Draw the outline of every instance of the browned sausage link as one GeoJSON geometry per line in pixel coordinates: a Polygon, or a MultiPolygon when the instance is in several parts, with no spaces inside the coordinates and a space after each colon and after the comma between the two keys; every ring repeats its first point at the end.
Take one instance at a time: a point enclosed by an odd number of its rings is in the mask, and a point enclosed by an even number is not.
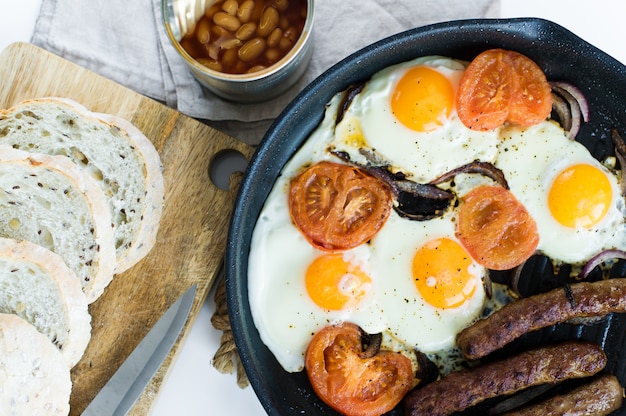
{"type": "Polygon", "coordinates": [[[606,356],[599,346],[591,343],[572,341],[526,351],[515,356],[451,373],[437,381],[411,391],[405,398],[406,415],[413,416],[429,415],[434,416],[445,416],[461,411],[490,398],[513,393],[532,386],[548,383],[558,382],[566,379],[586,377],[598,373],[606,364],[606,356]]]}
{"type": "Polygon", "coordinates": [[[617,278],[590,283],[586,282],[572,284],[568,286],[512,302],[488,317],[480,320],[457,335],[457,345],[468,359],[478,359],[502,347],[526,333],[574,318],[578,318],[604,315],[614,312],[626,312],[626,278],[617,278]]]}
{"type": "Polygon", "coordinates": [[[569,392],[547,399],[539,403],[522,408],[505,414],[507,416],[532,416],[536,415],[549,416],[556,416],[561,415],[576,416],[591,415],[600,416],[607,415],[621,407],[623,395],[623,389],[618,380],[614,375],[604,375],[569,392]]]}

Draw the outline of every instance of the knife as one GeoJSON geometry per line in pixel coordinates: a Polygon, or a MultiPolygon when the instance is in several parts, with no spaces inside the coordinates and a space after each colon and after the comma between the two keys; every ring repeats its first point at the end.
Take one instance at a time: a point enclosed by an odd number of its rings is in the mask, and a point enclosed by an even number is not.
{"type": "Polygon", "coordinates": [[[167,310],[137,346],[84,411],[81,416],[121,416],[127,414],[152,378],[172,348],[186,321],[195,297],[197,284],[194,284],[173,304],[167,310]]]}

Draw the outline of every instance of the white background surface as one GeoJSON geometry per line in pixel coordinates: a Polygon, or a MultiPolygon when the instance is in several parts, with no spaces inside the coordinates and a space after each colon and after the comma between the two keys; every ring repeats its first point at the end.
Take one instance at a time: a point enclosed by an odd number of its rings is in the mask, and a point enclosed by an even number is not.
{"type": "MultiPolygon", "coordinates": [[[[211,366],[211,360],[218,347],[221,334],[212,327],[210,319],[214,309],[213,296],[211,292],[188,337],[153,409],[153,416],[186,415],[263,415],[264,411],[251,388],[242,390],[237,387],[234,375],[223,375],[211,366]]],[[[586,0],[502,0],[502,17],[542,17],[558,23],[626,64],[626,43],[623,39],[622,19],[626,14],[626,2],[622,0],[598,0],[593,2],[586,0]]],[[[41,0],[0,0],[0,51],[14,41],[29,41],[38,13],[41,0]]]]}

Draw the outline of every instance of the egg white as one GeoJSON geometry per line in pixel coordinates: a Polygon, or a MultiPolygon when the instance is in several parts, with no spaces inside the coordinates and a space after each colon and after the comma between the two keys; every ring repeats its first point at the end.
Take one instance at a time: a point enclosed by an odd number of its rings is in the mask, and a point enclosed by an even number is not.
{"type": "Polygon", "coordinates": [[[473,131],[464,126],[453,107],[450,116],[440,128],[427,132],[417,132],[403,125],[394,115],[391,108],[390,101],[395,86],[402,76],[411,68],[417,65],[424,65],[436,70],[448,79],[456,92],[459,81],[465,69],[465,63],[448,58],[437,56],[429,56],[416,59],[389,67],[374,75],[367,83],[361,92],[353,99],[342,120],[337,126],[336,136],[331,145],[338,150],[347,152],[352,159],[361,163],[367,162],[359,152],[359,146],[373,150],[392,164],[392,170],[399,171],[411,176],[412,180],[423,183],[429,182],[452,169],[478,159],[485,161],[493,161],[497,153],[498,134],[497,130],[486,132],[473,131]]]}
{"type": "Polygon", "coordinates": [[[625,208],[623,199],[615,176],[589,153],[588,149],[580,143],[567,138],[563,130],[556,122],[547,121],[528,128],[511,127],[502,131],[498,157],[495,165],[504,172],[512,193],[524,205],[536,222],[540,238],[538,251],[549,257],[557,264],[566,263],[575,264],[587,261],[594,255],[605,249],[615,248],[626,249],[626,227],[624,223],[625,208]],[[613,202],[606,216],[595,226],[588,228],[571,228],[561,225],[552,215],[549,209],[547,197],[553,180],[563,169],[579,163],[593,165],[606,174],[613,191],[613,202]]]}
{"type": "Polygon", "coordinates": [[[459,242],[454,235],[453,213],[427,221],[409,221],[392,213],[386,224],[371,241],[372,254],[370,259],[372,275],[376,277],[378,284],[374,291],[374,295],[385,316],[387,329],[394,337],[424,353],[432,353],[454,346],[456,334],[479,317],[485,301],[485,294],[482,282],[485,270],[474,261],[469,271],[477,278],[477,286],[473,296],[459,307],[445,309],[434,307],[424,300],[415,285],[412,273],[413,258],[417,250],[429,241],[439,238],[448,238],[459,242]]]}

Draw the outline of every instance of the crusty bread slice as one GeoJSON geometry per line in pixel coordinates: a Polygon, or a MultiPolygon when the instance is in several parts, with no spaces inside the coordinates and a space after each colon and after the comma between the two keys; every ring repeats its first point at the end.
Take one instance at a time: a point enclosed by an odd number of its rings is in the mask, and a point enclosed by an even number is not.
{"type": "Polygon", "coordinates": [[[72,386],[71,382],[70,369],[63,359],[59,350],[42,334],[33,326],[25,320],[13,314],[0,314],[0,414],[4,416],[52,416],[69,414],[69,403],[72,386]]]}
{"type": "Polygon", "coordinates": [[[33,325],[60,349],[68,366],[73,367],[81,358],[89,342],[91,335],[91,320],[86,299],[76,275],[67,266],[60,256],[45,248],[31,242],[0,238],[0,313],[10,313],[18,315],[33,325]]]}
{"type": "Polygon", "coordinates": [[[160,157],[150,140],[128,121],[111,115],[92,112],[73,100],[53,97],[25,101],[9,109],[0,112],[0,143],[22,150],[41,153],[66,156],[96,179],[107,197],[115,229],[116,250],[118,263],[114,272],[120,273],[131,267],[144,257],[154,245],[162,212],[164,189],[160,157]]]}
{"type": "Polygon", "coordinates": [[[93,178],[80,169],[66,157],[45,155],[26,152],[0,145],[0,236],[20,240],[26,240],[40,245],[61,256],[69,268],[77,275],[89,304],[97,299],[112,280],[116,261],[111,218],[104,194],[93,178]]]}

